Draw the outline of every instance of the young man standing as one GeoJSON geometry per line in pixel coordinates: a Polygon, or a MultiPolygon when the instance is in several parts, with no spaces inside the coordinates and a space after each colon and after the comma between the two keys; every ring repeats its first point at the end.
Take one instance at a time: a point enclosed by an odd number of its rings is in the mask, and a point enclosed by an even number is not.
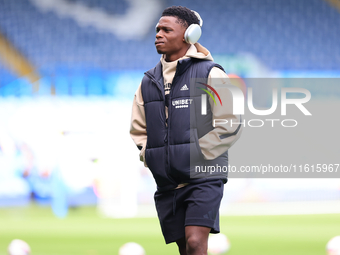
{"type": "Polygon", "coordinates": [[[241,134],[240,116],[233,115],[232,108],[232,93],[222,84],[231,85],[222,67],[214,63],[209,51],[198,43],[192,38],[188,27],[192,28],[192,24],[202,25],[199,15],[186,7],[174,6],[165,9],[156,27],[156,36],[155,45],[158,53],[162,54],[160,62],[152,69],[146,73],[134,97],[130,134],[132,138],[140,150],[140,158],[152,173],[157,185],[157,190],[155,194],[155,203],[162,230],[166,243],[177,242],[180,254],[196,255],[207,254],[207,242],[209,233],[219,233],[219,208],[223,193],[224,184],[228,180],[225,172],[212,176],[206,169],[210,167],[226,167],[228,163],[228,150],[241,134]],[[215,125],[214,119],[224,120],[223,123],[232,120],[236,125],[215,125]],[[219,101],[210,96],[208,104],[204,104],[204,98],[215,93],[219,101]]]}

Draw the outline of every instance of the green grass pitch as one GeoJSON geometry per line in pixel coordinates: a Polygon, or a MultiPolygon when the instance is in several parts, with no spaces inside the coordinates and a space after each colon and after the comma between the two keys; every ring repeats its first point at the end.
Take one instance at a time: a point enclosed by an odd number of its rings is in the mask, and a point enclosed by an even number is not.
{"type": "MultiPolygon", "coordinates": [[[[98,217],[95,207],[71,209],[68,216],[64,219],[58,219],[53,216],[49,207],[30,206],[23,208],[0,208],[0,255],[5,255],[8,244],[11,240],[16,238],[25,240],[32,248],[32,255],[117,255],[119,247],[127,242],[137,242],[143,246],[147,255],[158,255],[177,254],[177,248],[175,244],[165,245],[160,229],[157,218],[110,219],[98,217]]],[[[231,249],[227,255],[326,255],[325,246],[330,238],[340,234],[340,214],[330,214],[326,215],[297,215],[275,216],[221,216],[221,231],[227,235],[231,243],[231,249]]]]}

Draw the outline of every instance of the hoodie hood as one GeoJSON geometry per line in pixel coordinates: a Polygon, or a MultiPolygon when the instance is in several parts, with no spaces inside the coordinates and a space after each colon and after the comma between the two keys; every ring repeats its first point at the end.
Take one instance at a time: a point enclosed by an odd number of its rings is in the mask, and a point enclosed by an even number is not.
{"type": "Polygon", "coordinates": [[[213,59],[209,51],[199,43],[195,43],[194,45],[191,45],[187,52],[185,56],[188,57],[200,59],[205,60],[209,60],[213,61],[213,59]]]}

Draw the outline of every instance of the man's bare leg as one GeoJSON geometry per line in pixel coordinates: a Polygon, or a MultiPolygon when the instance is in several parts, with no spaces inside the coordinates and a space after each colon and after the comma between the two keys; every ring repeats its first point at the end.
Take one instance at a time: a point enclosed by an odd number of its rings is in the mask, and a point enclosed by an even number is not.
{"type": "Polygon", "coordinates": [[[186,251],[186,255],[207,255],[207,248],[208,239],[211,228],[199,226],[187,226],[185,227],[186,251]]]}

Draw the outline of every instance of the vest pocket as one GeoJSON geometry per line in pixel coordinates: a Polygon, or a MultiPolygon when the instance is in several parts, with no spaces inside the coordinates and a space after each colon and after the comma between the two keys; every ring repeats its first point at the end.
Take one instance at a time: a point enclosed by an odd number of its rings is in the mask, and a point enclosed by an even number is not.
{"type": "Polygon", "coordinates": [[[185,143],[181,144],[169,145],[169,149],[170,169],[170,173],[173,178],[178,182],[180,183],[190,178],[190,153],[191,143],[185,143]]]}
{"type": "Polygon", "coordinates": [[[191,171],[195,169],[197,165],[198,166],[202,166],[204,164],[204,160],[203,155],[199,146],[198,139],[197,130],[193,128],[190,132],[190,139],[187,143],[171,145],[169,146],[170,160],[170,166],[171,168],[170,173],[173,177],[175,179],[179,182],[184,182],[187,180],[191,179],[190,176],[191,171]]]}
{"type": "Polygon", "coordinates": [[[199,144],[197,129],[191,129],[190,132],[191,139],[190,148],[190,169],[192,169],[198,166],[202,165],[204,157],[199,144]]]}
{"type": "Polygon", "coordinates": [[[170,179],[169,178],[167,174],[166,169],[165,147],[159,147],[155,148],[147,148],[145,152],[145,159],[148,166],[156,182],[157,186],[161,187],[169,185],[174,185],[174,182],[170,179]]]}
{"type": "MultiPolygon", "coordinates": [[[[197,129],[192,129],[194,130],[190,131],[194,133],[195,142],[193,143],[195,143],[198,154],[198,158],[196,158],[200,160],[200,161],[204,159],[204,156],[200,147],[199,142],[198,136],[197,129]]],[[[194,159],[195,161],[195,158],[194,159]]]]}

